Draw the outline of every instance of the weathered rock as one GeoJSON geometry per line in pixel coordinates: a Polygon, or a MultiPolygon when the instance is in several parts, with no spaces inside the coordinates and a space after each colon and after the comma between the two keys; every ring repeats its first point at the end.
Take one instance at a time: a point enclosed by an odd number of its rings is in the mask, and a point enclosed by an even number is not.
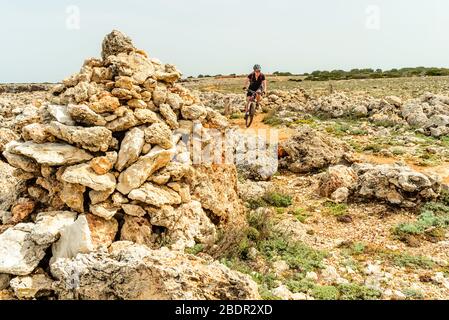
{"type": "Polygon", "coordinates": [[[63,228],[60,232],[61,236],[59,240],[53,244],[52,249],[53,256],[49,264],[55,263],[59,258],[74,258],[77,254],[90,252],[102,246],[108,247],[112,242],[118,229],[118,224],[115,219],[107,220],[89,214],[87,215],[79,215],[75,222],[63,228]]]}
{"type": "Polygon", "coordinates": [[[11,275],[7,274],[0,274],[0,291],[8,288],[11,279],[11,275]]]}
{"type": "Polygon", "coordinates": [[[337,165],[328,168],[327,172],[321,176],[320,181],[319,191],[322,196],[326,197],[330,197],[337,189],[345,187],[345,188],[352,189],[354,188],[357,182],[357,176],[355,172],[352,168],[345,166],[341,165],[337,165]]]}
{"type": "Polygon", "coordinates": [[[125,241],[131,241],[135,243],[145,245],[151,247],[154,241],[152,237],[152,227],[150,223],[146,218],[142,217],[124,216],[124,223],[121,230],[120,236],[120,240],[125,241]]]}
{"type": "Polygon", "coordinates": [[[107,174],[113,167],[116,164],[118,156],[116,152],[107,152],[105,156],[97,157],[91,160],[89,164],[92,169],[96,174],[101,175],[107,174]]]}
{"type": "Polygon", "coordinates": [[[103,191],[110,190],[114,188],[116,184],[115,176],[111,173],[100,175],[96,174],[88,163],[81,164],[69,167],[65,170],[61,177],[62,180],[69,183],[78,184],[85,186],[97,191],[103,191]]]}
{"type": "Polygon", "coordinates": [[[441,179],[435,176],[426,175],[415,171],[405,166],[395,165],[376,165],[365,163],[360,164],[354,164],[352,168],[358,176],[356,191],[356,196],[366,199],[377,199],[388,203],[405,207],[415,207],[419,202],[432,200],[437,197],[440,191],[440,183],[441,179]]]}
{"type": "Polygon", "coordinates": [[[116,55],[110,56],[106,59],[108,64],[112,64],[120,76],[128,76],[132,78],[137,84],[143,84],[147,78],[153,75],[155,71],[152,64],[145,56],[138,52],[131,52],[127,54],[125,53],[120,53],[116,55]]]}
{"type": "Polygon", "coordinates": [[[51,143],[37,144],[33,142],[27,142],[15,145],[10,150],[11,153],[17,154],[29,157],[33,159],[40,164],[52,166],[69,165],[78,163],[92,159],[92,155],[85,151],[64,143],[51,143]]]}
{"type": "Polygon", "coordinates": [[[44,122],[48,122],[55,121],[66,125],[71,126],[75,125],[75,123],[71,117],[69,112],[68,111],[67,106],[63,105],[48,105],[40,109],[41,117],[42,119],[43,117],[44,122]]]}
{"type": "Polygon", "coordinates": [[[11,221],[7,222],[15,224],[20,222],[26,219],[34,210],[36,203],[32,200],[28,198],[19,198],[13,205],[11,208],[11,221]]]}
{"type": "Polygon", "coordinates": [[[86,187],[82,185],[63,182],[63,186],[61,191],[59,195],[61,199],[67,206],[73,210],[81,213],[84,212],[84,194],[86,187]]]}
{"type": "Polygon", "coordinates": [[[145,141],[153,145],[155,144],[160,146],[165,149],[169,149],[173,147],[172,136],[172,132],[166,124],[162,123],[155,123],[150,126],[144,130],[145,137],[145,141]]]}
{"type": "Polygon", "coordinates": [[[15,169],[2,161],[0,161],[0,210],[8,210],[11,206],[25,189],[25,181],[14,176],[15,169]]]}
{"type": "Polygon", "coordinates": [[[199,201],[204,209],[209,210],[223,222],[232,224],[234,226],[238,226],[244,223],[244,209],[237,193],[237,173],[234,165],[229,165],[209,166],[204,165],[200,166],[196,166],[192,176],[188,179],[192,195],[192,199],[199,201]],[[226,181],[227,188],[223,188],[223,181],[226,181]]]}
{"type": "Polygon", "coordinates": [[[66,226],[70,225],[75,221],[77,214],[73,212],[69,211],[50,211],[48,212],[42,212],[37,215],[35,225],[30,233],[30,239],[39,245],[48,245],[54,242],[59,239],[61,230],[66,226]]]}
{"type": "Polygon", "coordinates": [[[104,60],[111,55],[116,55],[120,53],[129,53],[135,49],[131,39],[119,31],[118,30],[114,30],[106,36],[103,41],[102,46],[102,59],[104,60]]]}
{"type": "Polygon", "coordinates": [[[280,165],[287,168],[291,171],[297,173],[304,173],[321,169],[330,165],[334,165],[344,161],[350,157],[348,147],[337,140],[321,133],[308,127],[300,127],[292,137],[280,145],[282,151],[281,154],[280,165]]]}
{"type": "Polygon", "coordinates": [[[15,146],[19,145],[19,143],[15,141],[11,141],[6,147],[6,149],[3,153],[4,158],[5,157],[9,164],[16,168],[23,170],[23,171],[31,173],[36,174],[40,173],[40,166],[32,159],[28,157],[12,153],[10,150],[15,146]]]}
{"type": "Polygon", "coordinates": [[[151,224],[159,226],[163,226],[167,228],[167,238],[173,250],[183,250],[188,247],[192,247],[197,243],[211,243],[215,240],[216,234],[215,227],[206,214],[198,201],[192,201],[182,205],[175,209],[166,205],[151,215],[151,224]]]}
{"type": "Polygon", "coordinates": [[[116,206],[111,202],[104,202],[102,203],[97,204],[93,205],[90,205],[90,212],[95,215],[102,218],[109,220],[117,213],[120,208],[120,207],[116,206]]]}
{"type": "Polygon", "coordinates": [[[136,109],[134,112],[134,116],[137,118],[140,123],[156,123],[161,121],[160,117],[153,111],[149,109],[136,109]]]}
{"type": "Polygon", "coordinates": [[[16,275],[28,275],[36,268],[45,255],[45,251],[49,244],[39,245],[30,239],[30,234],[35,224],[29,223],[20,223],[8,229],[0,235],[0,273],[4,273],[16,275]]]}
{"type": "Polygon", "coordinates": [[[98,101],[92,102],[88,104],[89,108],[93,111],[98,114],[113,112],[119,108],[120,106],[120,102],[118,98],[114,97],[109,94],[110,95],[105,95],[100,97],[98,101]]]}
{"type": "Polygon", "coordinates": [[[10,281],[10,285],[14,292],[15,296],[19,299],[33,299],[45,297],[51,295],[53,291],[52,286],[53,281],[45,274],[36,274],[29,276],[22,276],[14,278],[10,281]]]}
{"type": "Polygon", "coordinates": [[[37,143],[52,142],[55,140],[52,136],[47,130],[46,126],[40,123],[34,123],[27,125],[22,128],[22,137],[25,141],[29,141],[31,140],[37,143]]]}
{"type": "Polygon", "coordinates": [[[260,299],[257,286],[248,276],[232,270],[221,264],[183,253],[166,250],[151,250],[144,246],[123,242],[114,243],[110,254],[102,253],[95,253],[77,256],[74,260],[63,259],[52,265],[51,272],[58,281],[55,288],[60,299],[168,299],[260,299]],[[79,284],[74,288],[72,282],[73,274],[78,274],[79,284]],[[116,275],[120,275],[120,280],[117,280],[116,275]]]}
{"type": "Polygon", "coordinates": [[[75,122],[90,126],[106,126],[106,120],[100,115],[95,112],[85,104],[78,105],[69,105],[67,108],[69,113],[75,122]]]}
{"type": "Polygon", "coordinates": [[[89,197],[92,205],[99,204],[97,203],[105,202],[109,197],[115,190],[115,188],[113,188],[103,191],[99,191],[93,190],[89,191],[89,197]]]}
{"type": "Polygon", "coordinates": [[[122,172],[119,177],[117,186],[117,190],[124,194],[128,194],[132,190],[138,188],[156,171],[160,169],[166,165],[170,161],[172,156],[172,152],[168,150],[162,150],[153,154],[150,153],[146,155],[139,158],[139,160],[122,172]]]}
{"type": "Polygon", "coordinates": [[[122,116],[112,121],[107,123],[106,128],[114,132],[119,131],[124,131],[136,126],[140,125],[142,123],[134,114],[132,110],[126,110],[125,114],[122,116]]]}
{"type": "Polygon", "coordinates": [[[0,152],[2,152],[5,150],[5,146],[10,142],[19,139],[19,136],[13,131],[7,128],[0,128],[0,152]]]}
{"type": "Polygon", "coordinates": [[[67,126],[56,122],[52,122],[47,128],[48,132],[59,139],[88,150],[93,152],[102,151],[104,152],[108,150],[111,145],[112,147],[112,132],[104,127],[87,127],[67,126]]]}
{"type": "Polygon", "coordinates": [[[236,165],[238,170],[242,177],[246,179],[250,179],[260,181],[264,181],[268,180],[277,172],[278,168],[278,163],[277,150],[251,150],[241,154],[236,155],[236,165]]]}
{"type": "Polygon", "coordinates": [[[139,217],[143,217],[146,213],[146,211],[139,205],[124,203],[125,204],[121,204],[121,207],[126,214],[132,216],[139,217]]]}
{"type": "Polygon", "coordinates": [[[143,100],[139,99],[130,99],[132,100],[128,100],[127,105],[132,108],[139,109],[143,109],[147,108],[147,104],[143,100]]]}
{"type": "Polygon", "coordinates": [[[145,140],[144,131],[138,128],[133,128],[125,134],[125,138],[123,140],[121,144],[120,150],[118,154],[118,159],[115,168],[120,171],[136,162],[138,158],[141,153],[145,140]]]}
{"type": "Polygon", "coordinates": [[[179,126],[177,119],[177,116],[170,106],[171,105],[166,104],[162,104],[159,106],[159,110],[162,115],[165,119],[167,123],[170,127],[172,129],[177,129],[179,126]]]}
{"type": "Polygon", "coordinates": [[[149,183],[145,183],[139,188],[131,191],[128,196],[130,199],[140,201],[152,205],[159,207],[166,205],[181,204],[181,198],[179,194],[173,190],[167,187],[163,186],[159,186],[149,183]]]}
{"type": "Polygon", "coordinates": [[[206,110],[203,106],[194,104],[189,106],[186,105],[181,108],[181,113],[183,118],[187,120],[200,120],[204,119],[207,115],[207,111],[206,110]]]}

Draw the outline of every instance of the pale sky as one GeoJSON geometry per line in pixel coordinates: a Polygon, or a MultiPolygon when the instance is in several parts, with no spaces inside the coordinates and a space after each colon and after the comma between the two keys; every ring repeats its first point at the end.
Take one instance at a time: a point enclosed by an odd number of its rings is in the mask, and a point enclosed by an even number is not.
{"type": "Polygon", "coordinates": [[[244,73],[249,72],[255,63],[261,64],[264,72],[285,71],[300,73],[322,70],[362,68],[380,68],[385,69],[420,66],[449,67],[449,1],[445,0],[192,0],[69,0],[18,0],[12,1],[0,0],[0,82],[56,82],[79,70],[86,57],[99,57],[103,37],[113,29],[118,29],[130,36],[137,47],[166,63],[174,63],[186,75],[244,73]],[[76,13],[79,9],[79,25],[76,13]]]}

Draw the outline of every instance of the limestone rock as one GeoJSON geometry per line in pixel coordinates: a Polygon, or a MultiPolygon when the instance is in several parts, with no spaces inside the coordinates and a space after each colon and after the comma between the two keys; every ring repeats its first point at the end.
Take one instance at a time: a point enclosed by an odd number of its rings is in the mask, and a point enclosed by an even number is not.
{"type": "Polygon", "coordinates": [[[117,71],[120,76],[128,76],[132,78],[137,84],[143,84],[147,78],[153,75],[155,71],[152,64],[145,56],[138,52],[132,52],[127,54],[125,53],[121,53],[108,57],[107,62],[108,64],[112,64],[117,71]]]}
{"type": "Polygon", "coordinates": [[[165,206],[151,215],[151,224],[159,226],[163,226],[167,228],[167,236],[173,250],[184,250],[185,248],[192,247],[197,243],[210,243],[214,241],[216,236],[216,232],[215,227],[206,214],[198,201],[191,201],[175,209],[171,207],[165,206]]]}
{"type": "Polygon", "coordinates": [[[186,105],[181,108],[181,113],[183,118],[187,120],[200,120],[204,119],[207,115],[207,113],[206,109],[202,106],[194,104],[189,106],[186,105]]]}
{"type": "Polygon", "coordinates": [[[101,175],[107,174],[108,172],[112,170],[113,166],[116,164],[118,156],[116,152],[107,152],[105,156],[97,157],[91,160],[89,164],[92,169],[96,174],[101,175]]]}
{"type": "Polygon", "coordinates": [[[145,136],[145,141],[153,145],[155,144],[160,146],[165,149],[169,149],[173,147],[172,136],[172,132],[166,124],[162,123],[155,123],[150,126],[144,130],[145,136]]]}
{"type": "Polygon", "coordinates": [[[367,163],[355,164],[352,167],[358,177],[356,188],[356,195],[364,199],[375,199],[404,207],[414,207],[419,203],[423,201],[428,201],[436,198],[440,191],[440,186],[441,180],[437,177],[423,174],[415,171],[405,166],[395,165],[375,165],[367,163]]]}
{"type": "Polygon", "coordinates": [[[40,166],[32,159],[28,157],[21,155],[12,153],[11,150],[12,149],[16,146],[21,144],[15,141],[13,141],[7,144],[6,149],[3,153],[4,158],[5,157],[9,164],[16,168],[20,169],[26,172],[33,173],[35,174],[40,173],[40,166]]]}
{"type": "Polygon", "coordinates": [[[101,151],[106,152],[112,144],[112,132],[104,127],[88,127],[66,126],[62,124],[56,122],[52,122],[47,128],[48,132],[59,139],[88,150],[94,152],[101,151]]]}
{"type": "Polygon", "coordinates": [[[151,123],[149,124],[155,123],[161,121],[159,116],[153,111],[149,109],[136,109],[134,112],[134,116],[137,118],[140,123],[151,123]]]}
{"type": "Polygon", "coordinates": [[[92,251],[101,246],[109,246],[115,237],[119,225],[115,219],[107,220],[91,215],[79,215],[76,221],[62,229],[60,239],[52,245],[52,251],[53,255],[50,264],[54,263],[61,258],[72,258],[81,253],[87,253],[92,251]]]}
{"type": "Polygon", "coordinates": [[[15,296],[19,299],[33,299],[40,298],[51,295],[52,291],[52,285],[53,281],[45,274],[36,274],[29,276],[22,276],[14,278],[10,281],[10,285],[14,292],[15,296]]]}
{"type": "Polygon", "coordinates": [[[41,111],[40,109],[41,117],[43,117],[45,122],[48,122],[55,121],[65,125],[71,126],[75,125],[75,123],[71,117],[69,112],[68,111],[67,106],[63,105],[50,105],[43,107],[41,111]]]}
{"type": "Polygon", "coordinates": [[[106,126],[106,120],[100,115],[95,112],[85,104],[81,104],[79,105],[70,105],[67,107],[69,113],[74,120],[79,123],[90,126],[106,126]]]}
{"type": "Polygon", "coordinates": [[[116,188],[112,188],[104,191],[99,191],[93,190],[89,191],[89,197],[92,205],[98,204],[99,203],[104,202],[108,199],[110,195],[114,193],[115,189],[116,188]]]}
{"type": "Polygon", "coordinates": [[[84,185],[75,184],[64,182],[62,189],[59,195],[62,201],[70,208],[75,211],[80,213],[84,212],[84,193],[86,189],[84,185]]]}
{"type": "Polygon", "coordinates": [[[15,169],[8,164],[0,160],[0,210],[8,210],[20,195],[21,192],[25,191],[25,181],[14,176],[15,169]]]}
{"type": "Polygon", "coordinates": [[[37,143],[52,142],[54,141],[54,137],[52,137],[50,133],[47,131],[47,127],[45,125],[38,123],[33,123],[28,125],[27,125],[22,128],[22,137],[25,141],[29,141],[31,140],[37,143]]]}
{"type": "Polygon", "coordinates": [[[280,165],[287,168],[291,171],[297,173],[305,173],[321,169],[330,165],[334,165],[344,161],[349,157],[350,151],[348,147],[335,139],[308,127],[300,127],[292,137],[280,145],[282,152],[280,161],[280,165]]]}
{"type": "Polygon", "coordinates": [[[337,165],[328,168],[327,172],[321,177],[320,182],[319,190],[321,195],[325,197],[330,197],[337,189],[345,187],[345,188],[352,189],[354,188],[357,182],[357,176],[355,172],[352,168],[345,166],[341,165],[337,165]]]}
{"type": "Polygon", "coordinates": [[[30,233],[35,225],[31,223],[20,223],[8,229],[1,234],[0,235],[0,273],[4,273],[16,275],[28,275],[36,268],[45,255],[45,251],[49,244],[39,245],[30,239],[30,233]]]}
{"type": "Polygon", "coordinates": [[[149,183],[145,183],[141,188],[135,189],[130,192],[128,196],[130,199],[140,201],[152,205],[159,207],[166,205],[181,204],[181,198],[179,194],[173,190],[167,187],[163,186],[159,186],[149,183]]]}
{"type": "Polygon", "coordinates": [[[170,127],[172,129],[177,129],[179,126],[177,119],[177,116],[170,106],[171,105],[166,104],[162,104],[159,106],[159,110],[162,115],[165,119],[167,123],[170,127]]]}
{"type": "Polygon", "coordinates": [[[15,132],[7,128],[0,128],[0,152],[2,152],[5,150],[5,146],[10,142],[18,139],[19,137],[15,132]]]}
{"type": "Polygon", "coordinates": [[[9,223],[13,223],[15,224],[24,220],[33,212],[36,205],[36,204],[32,199],[26,198],[19,198],[13,205],[11,208],[11,221],[7,222],[9,223]]]}
{"type": "Polygon", "coordinates": [[[69,183],[78,184],[85,186],[97,191],[104,191],[112,189],[115,187],[116,183],[115,177],[112,173],[108,173],[103,175],[99,175],[94,172],[91,167],[88,163],[81,164],[69,167],[65,170],[61,177],[62,180],[69,183]]]}
{"type": "Polygon", "coordinates": [[[95,215],[105,219],[109,220],[117,213],[120,208],[120,207],[114,205],[113,203],[109,202],[105,202],[97,204],[93,205],[90,205],[90,212],[95,215]]]}
{"type": "Polygon", "coordinates": [[[139,217],[143,217],[146,213],[146,211],[139,205],[131,204],[123,203],[125,204],[121,204],[121,207],[126,214],[132,216],[139,217]]]}
{"type": "Polygon", "coordinates": [[[132,190],[140,187],[153,173],[166,165],[170,161],[172,156],[172,152],[168,150],[162,150],[153,154],[148,154],[139,158],[138,161],[133,164],[120,174],[117,186],[117,190],[124,194],[128,194],[132,190]]]}
{"type": "Polygon", "coordinates": [[[30,234],[30,239],[39,245],[48,245],[54,242],[59,238],[61,230],[66,226],[70,225],[75,221],[77,214],[73,212],[69,211],[50,211],[48,212],[42,212],[37,215],[35,225],[30,234]]]}
{"type": "Polygon", "coordinates": [[[120,150],[118,154],[118,158],[117,162],[115,166],[116,169],[121,172],[124,168],[128,167],[138,160],[137,159],[141,153],[145,140],[144,131],[138,128],[133,128],[125,134],[125,138],[123,140],[121,144],[120,150]]]}
{"type": "Polygon", "coordinates": [[[153,243],[152,232],[152,227],[150,223],[147,219],[143,217],[125,216],[124,219],[124,223],[122,227],[120,236],[120,240],[125,241],[131,241],[135,243],[145,245],[151,247],[153,243]]]}
{"type": "Polygon", "coordinates": [[[110,299],[202,299],[206,300],[215,299],[260,299],[257,286],[249,276],[231,270],[222,264],[179,252],[164,250],[151,250],[144,246],[120,242],[114,244],[110,254],[104,253],[97,253],[78,255],[74,260],[62,259],[51,265],[52,275],[58,280],[55,287],[59,299],[72,299],[76,298],[85,300],[110,299]],[[76,286],[72,284],[73,274],[77,274],[79,280],[76,286]],[[120,280],[117,280],[116,275],[120,275],[120,280]]]}
{"type": "Polygon", "coordinates": [[[126,110],[126,111],[123,116],[120,117],[112,121],[107,123],[106,128],[114,132],[119,131],[124,131],[136,126],[140,125],[142,123],[134,114],[132,110],[126,110]]]}
{"type": "Polygon", "coordinates": [[[103,41],[102,46],[102,52],[101,54],[104,61],[105,59],[111,55],[116,55],[120,53],[127,53],[132,51],[135,49],[131,39],[119,31],[118,30],[114,30],[106,36],[103,41]]]}
{"type": "Polygon", "coordinates": [[[101,96],[97,101],[92,102],[88,104],[89,108],[94,112],[98,114],[113,112],[118,108],[120,107],[120,102],[118,98],[114,97],[109,94],[101,96]]]}
{"type": "Polygon", "coordinates": [[[69,165],[78,163],[92,159],[92,155],[85,151],[64,143],[51,143],[37,144],[33,142],[26,142],[24,143],[18,144],[12,147],[10,151],[12,153],[22,155],[33,159],[40,164],[52,166],[69,165]]]}

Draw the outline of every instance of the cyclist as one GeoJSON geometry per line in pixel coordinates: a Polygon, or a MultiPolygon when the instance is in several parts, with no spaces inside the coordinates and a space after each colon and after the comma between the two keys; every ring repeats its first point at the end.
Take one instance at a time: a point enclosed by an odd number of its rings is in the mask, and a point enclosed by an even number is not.
{"type": "Polygon", "coordinates": [[[261,95],[267,91],[267,83],[265,75],[261,71],[261,66],[257,63],[253,68],[254,71],[246,78],[244,90],[247,90],[247,102],[245,108],[245,117],[249,116],[248,115],[248,110],[250,101],[252,94],[250,90],[257,92],[256,97],[256,101],[258,104],[261,99],[261,95]]]}

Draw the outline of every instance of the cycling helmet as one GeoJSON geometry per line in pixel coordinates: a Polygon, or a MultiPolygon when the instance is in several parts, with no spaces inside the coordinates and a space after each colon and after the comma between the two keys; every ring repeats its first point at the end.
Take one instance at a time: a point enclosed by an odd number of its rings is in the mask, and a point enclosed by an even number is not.
{"type": "Polygon", "coordinates": [[[255,64],[253,68],[253,70],[259,70],[260,71],[261,70],[261,66],[259,64],[255,64]]]}

